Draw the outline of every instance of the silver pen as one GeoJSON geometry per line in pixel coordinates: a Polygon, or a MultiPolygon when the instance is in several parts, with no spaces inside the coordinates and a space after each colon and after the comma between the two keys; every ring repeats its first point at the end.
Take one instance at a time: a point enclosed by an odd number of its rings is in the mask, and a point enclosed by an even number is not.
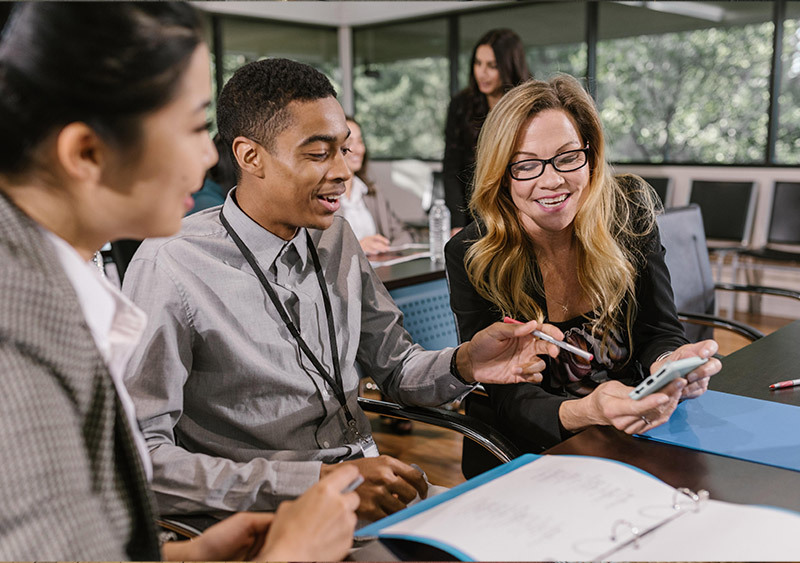
{"type": "Polygon", "coordinates": [[[359,475],[345,487],[342,489],[341,494],[347,494],[354,491],[364,482],[364,477],[361,475],[359,475]]]}
{"type": "MultiPolygon", "coordinates": [[[[593,360],[593,356],[592,354],[566,342],[558,340],[538,330],[534,330],[532,334],[536,337],[540,339],[553,344],[563,349],[589,361],[593,360]]],[[[513,319],[510,317],[504,317],[503,322],[511,324],[525,324],[520,321],[513,319]]]]}

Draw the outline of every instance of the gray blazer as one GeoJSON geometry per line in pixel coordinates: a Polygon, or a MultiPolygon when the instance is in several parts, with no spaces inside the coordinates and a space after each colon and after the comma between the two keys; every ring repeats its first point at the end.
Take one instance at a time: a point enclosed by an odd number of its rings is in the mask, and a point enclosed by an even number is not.
{"type": "Polygon", "coordinates": [[[35,223],[0,191],[0,560],[154,560],[160,558],[147,482],[127,422],[108,370],[96,347],[71,284],[60,267],[57,256],[35,223]]]}
{"type": "Polygon", "coordinates": [[[378,190],[374,190],[372,194],[365,194],[363,198],[365,205],[375,221],[377,233],[385,237],[390,240],[390,245],[395,246],[412,242],[413,238],[411,232],[407,229],[402,221],[394,214],[388,202],[378,190]]]}

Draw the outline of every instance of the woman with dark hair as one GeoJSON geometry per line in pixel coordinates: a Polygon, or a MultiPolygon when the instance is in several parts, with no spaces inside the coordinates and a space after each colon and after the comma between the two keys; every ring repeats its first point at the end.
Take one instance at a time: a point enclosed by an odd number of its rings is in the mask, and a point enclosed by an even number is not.
{"type": "Polygon", "coordinates": [[[454,234],[472,220],[467,208],[470,195],[478,136],[488,113],[506,92],[515,86],[531,78],[531,73],[528,67],[522,42],[518,35],[510,29],[492,29],[479,39],[472,52],[469,85],[452,99],[449,107],[445,131],[445,150],[443,162],[443,176],[446,204],[451,213],[451,224],[454,234]]]}
{"type": "MultiPolygon", "coordinates": [[[[206,129],[206,108],[210,102],[209,56],[197,13],[185,3],[31,3],[19,3],[4,29],[0,47],[0,388],[0,560],[153,560],[161,558],[148,483],[151,462],[121,375],[146,323],[145,316],[88,262],[108,240],[162,236],[176,232],[207,169],[218,160],[206,129]]],[[[164,544],[165,558],[218,560],[257,556],[263,559],[331,559],[343,556],[351,543],[358,495],[340,493],[359,473],[350,466],[318,484],[294,503],[282,505],[276,515],[240,513],[214,526],[193,541],[164,544]]]]}
{"type": "Polygon", "coordinates": [[[351,133],[347,146],[346,162],[354,176],[345,182],[346,192],[340,200],[341,206],[339,213],[347,219],[358,239],[362,248],[366,254],[375,254],[388,251],[389,247],[412,242],[413,238],[411,233],[392,211],[388,202],[375,187],[367,172],[368,155],[363,139],[360,125],[349,115],[346,120],[351,133]]]}

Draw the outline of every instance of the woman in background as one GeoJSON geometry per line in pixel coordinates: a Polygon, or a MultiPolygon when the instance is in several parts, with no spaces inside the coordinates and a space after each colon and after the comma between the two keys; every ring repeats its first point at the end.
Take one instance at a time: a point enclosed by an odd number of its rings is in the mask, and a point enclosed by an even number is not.
{"type": "Polygon", "coordinates": [[[472,53],[468,86],[451,100],[448,111],[445,132],[445,150],[443,162],[443,178],[446,204],[451,213],[451,225],[453,234],[473,220],[467,211],[475,162],[475,150],[479,134],[488,113],[508,90],[532,77],[528,67],[522,42],[518,35],[510,29],[493,29],[482,36],[475,46],[472,53]]]}
{"type": "Polygon", "coordinates": [[[172,542],[159,549],[148,481],[153,468],[121,375],[146,323],[145,316],[88,262],[108,240],[165,236],[176,232],[206,171],[218,158],[207,131],[206,109],[210,102],[209,55],[197,13],[186,3],[31,3],[18,3],[0,40],[0,390],[0,560],[157,560],[162,556],[177,560],[281,559],[338,559],[351,546],[358,495],[340,493],[359,473],[350,466],[328,476],[293,503],[281,505],[276,514],[240,513],[212,527],[191,542],[172,542]]]}
{"type": "Polygon", "coordinates": [[[474,192],[470,204],[477,220],[450,240],[445,250],[452,305],[462,340],[505,316],[524,321],[536,319],[554,325],[564,334],[564,340],[594,355],[589,361],[561,349],[557,357],[542,362],[543,383],[486,387],[497,419],[522,450],[540,452],[590,425],[609,425],[630,434],[643,432],[666,422],[680,400],[704,394],[710,377],[722,367],[713,357],[719,346],[712,340],[688,344],[678,320],[655,219],[657,200],[652,188],[636,176],[614,177],[605,160],[603,130],[592,99],[575,79],[564,74],[546,82],[531,80],[507,93],[488,117],[479,140],[474,192]],[[710,358],[706,364],[639,401],[628,398],[633,387],[668,361],[694,356],[710,358]]]}
{"type": "Polygon", "coordinates": [[[412,242],[413,238],[411,233],[392,211],[388,202],[376,188],[367,173],[367,150],[363,140],[361,128],[354,118],[348,116],[346,120],[351,133],[348,141],[346,159],[348,166],[353,173],[353,177],[345,183],[346,190],[338,213],[348,220],[365,253],[369,255],[385,252],[391,247],[412,242]]]}

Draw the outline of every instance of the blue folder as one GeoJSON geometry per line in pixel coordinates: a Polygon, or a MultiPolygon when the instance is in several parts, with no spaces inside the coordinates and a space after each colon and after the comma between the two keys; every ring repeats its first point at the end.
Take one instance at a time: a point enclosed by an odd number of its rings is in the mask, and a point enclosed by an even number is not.
{"type": "Polygon", "coordinates": [[[800,471],[800,407],[708,390],[701,397],[681,402],[668,422],[638,437],[711,453],[792,470],[800,471]]]}

